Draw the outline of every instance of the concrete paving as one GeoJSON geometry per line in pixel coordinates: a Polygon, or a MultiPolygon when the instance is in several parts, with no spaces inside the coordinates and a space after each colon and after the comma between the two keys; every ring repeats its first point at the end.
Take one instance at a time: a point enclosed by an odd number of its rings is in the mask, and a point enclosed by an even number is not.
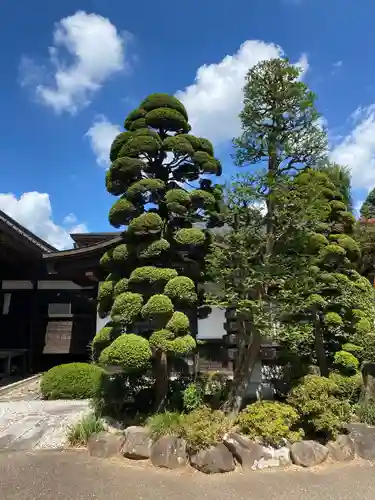
{"type": "Polygon", "coordinates": [[[89,411],[89,401],[53,401],[29,400],[31,401],[0,401],[0,450],[22,450],[45,449],[61,449],[66,443],[66,432],[68,427],[78,421],[85,413],[89,411]]]}
{"type": "Polygon", "coordinates": [[[240,473],[206,476],[188,469],[181,472],[174,472],[151,468],[148,464],[130,463],[124,459],[105,460],[89,458],[85,451],[45,451],[26,453],[0,453],[0,499],[5,500],[123,500],[129,499],[152,500],[158,499],[169,500],[175,499],[186,500],[373,500],[375,491],[375,469],[369,464],[331,465],[315,471],[297,470],[240,473]]]}

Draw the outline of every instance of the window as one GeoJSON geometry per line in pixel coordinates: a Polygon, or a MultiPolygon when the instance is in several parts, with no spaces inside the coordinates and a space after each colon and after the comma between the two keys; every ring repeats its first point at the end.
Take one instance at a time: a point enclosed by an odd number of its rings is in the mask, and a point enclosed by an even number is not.
{"type": "Polygon", "coordinates": [[[3,315],[5,315],[9,314],[10,305],[11,299],[11,293],[5,293],[3,297],[3,312],[2,310],[3,315]]]}
{"type": "Polygon", "coordinates": [[[70,315],[71,313],[71,304],[70,302],[68,303],[50,303],[48,306],[48,315],[70,315]]]}

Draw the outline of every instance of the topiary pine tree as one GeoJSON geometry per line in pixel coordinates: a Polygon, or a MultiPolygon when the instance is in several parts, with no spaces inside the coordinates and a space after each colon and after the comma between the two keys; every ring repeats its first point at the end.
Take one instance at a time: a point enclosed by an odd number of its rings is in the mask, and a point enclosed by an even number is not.
{"type": "Polygon", "coordinates": [[[119,197],[109,212],[109,223],[117,228],[126,226],[121,243],[103,255],[100,263],[109,274],[100,289],[98,304],[99,313],[103,318],[110,314],[112,324],[94,340],[95,353],[101,363],[120,365],[127,374],[146,370],[153,363],[156,382],[156,404],[159,409],[163,406],[168,388],[168,357],[183,356],[194,350],[196,344],[193,333],[194,312],[202,299],[197,285],[204,277],[204,260],[211,243],[209,228],[220,223],[220,211],[221,189],[205,175],[221,175],[221,164],[214,156],[213,146],[208,140],[191,135],[186,109],[179,100],[166,94],[152,94],[142,101],[139,107],[130,113],[125,120],[125,130],[114,139],[110,151],[111,165],[105,176],[107,192],[119,197]],[[190,190],[185,188],[186,183],[193,183],[190,190]],[[205,229],[194,227],[197,222],[205,229]],[[99,353],[100,346],[106,347],[99,353]]]}
{"type": "MultiPolygon", "coordinates": [[[[329,171],[311,171],[301,175],[300,180],[315,186],[318,182],[325,186],[322,203],[328,203],[328,210],[317,231],[310,235],[307,251],[311,254],[310,279],[300,284],[301,307],[298,315],[304,325],[309,319],[311,327],[311,343],[318,362],[322,376],[328,376],[329,370],[336,364],[337,354],[347,342],[357,341],[372,330],[374,311],[374,296],[372,287],[368,280],[356,271],[360,255],[360,249],[353,237],[355,218],[347,209],[340,191],[329,176],[329,171]]],[[[306,337],[300,341],[306,342],[306,337]]]]}

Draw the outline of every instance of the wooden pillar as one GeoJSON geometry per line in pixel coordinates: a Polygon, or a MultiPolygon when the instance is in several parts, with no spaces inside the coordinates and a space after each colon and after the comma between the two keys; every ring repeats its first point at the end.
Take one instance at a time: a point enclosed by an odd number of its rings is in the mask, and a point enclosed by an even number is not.
{"type": "Polygon", "coordinates": [[[34,347],[35,343],[35,336],[36,330],[40,325],[38,314],[38,295],[38,279],[34,277],[32,281],[33,285],[30,301],[30,320],[28,336],[28,345],[27,364],[27,368],[30,373],[33,373],[35,369],[35,361],[34,357],[35,351],[34,347]]]}

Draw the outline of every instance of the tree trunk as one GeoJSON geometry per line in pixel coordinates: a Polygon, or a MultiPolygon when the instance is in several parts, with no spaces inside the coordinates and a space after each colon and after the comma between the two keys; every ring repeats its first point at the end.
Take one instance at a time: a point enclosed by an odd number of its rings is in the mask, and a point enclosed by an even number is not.
{"type": "Polygon", "coordinates": [[[167,357],[166,353],[162,351],[157,351],[155,358],[154,372],[155,376],[155,412],[159,412],[164,410],[166,402],[168,391],[168,384],[169,382],[167,357]]]}
{"type": "Polygon", "coordinates": [[[255,365],[259,358],[260,347],[261,343],[261,337],[260,332],[252,328],[250,339],[247,345],[245,344],[239,348],[238,358],[234,372],[233,381],[231,389],[227,400],[224,405],[224,411],[229,414],[232,419],[236,417],[241,409],[244,398],[246,395],[250,379],[254,369],[255,365]]]}
{"type": "Polygon", "coordinates": [[[321,320],[320,315],[316,310],[314,313],[314,329],[315,345],[315,349],[321,376],[328,377],[329,373],[324,345],[323,337],[321,329],[321,320]]]}

